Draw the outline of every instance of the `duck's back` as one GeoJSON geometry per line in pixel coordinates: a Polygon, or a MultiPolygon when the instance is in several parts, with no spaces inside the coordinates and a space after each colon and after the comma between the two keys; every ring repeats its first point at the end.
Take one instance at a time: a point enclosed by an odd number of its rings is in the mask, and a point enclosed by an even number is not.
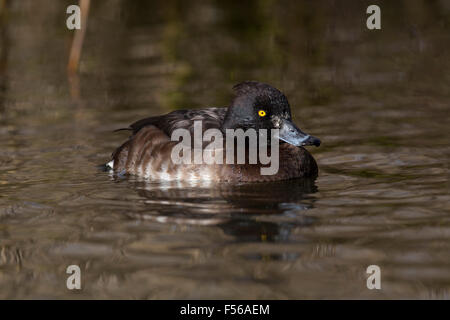
{"type": "Polygon", "coordinates": [[[133,134],[135,134],[144,127],[152,125],[164,132],[169,138],[175,129],[186,129],[192,132],[194,127],[194,121],[202,121],[202,128],[203,132],[208,129],[213,128],[220,129],[226,114],[227,108],[225,107],[212,107],[210,108],[183,110],[178,110],[164,115],[146,118],[138,121],[130,125],[128,129],[133,131],[133,134]]]}

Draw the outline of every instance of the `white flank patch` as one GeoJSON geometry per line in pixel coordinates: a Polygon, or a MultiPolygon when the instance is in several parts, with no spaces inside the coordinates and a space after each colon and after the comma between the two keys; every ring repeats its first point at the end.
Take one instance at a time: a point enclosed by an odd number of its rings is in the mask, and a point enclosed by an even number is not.
{"type": "Polygon", "coordinates": [[[145,173],[143,167],[144,169],[144,165],[143,164],[139,166],[138,166],[136,174],[139,176],[143,177],[144,175],[145,177],[145,173]]]}
{"type": "Polygon", "coordinates": [[[178,167],[176,174],[176,180],[178,180],[178,181],[182,180],[183,174],[182,168],[180,167],[178,167]]]}
{"type": "Polygon", "coordinates": [[[167,163],[163,163],[161,167],[160,178],[162,180],[168,181],[172,180],[171,176],[172,175],[168,174],[168,167],[167,163]]]}
{"type": "Polygon", "coordinates": [[[150,160],[146,166],[145,165],[144,176],[147,179],[154,179],[154,175],[152,173],[153,169],[152,171],[152,162],[153,162],[151,158],[150,160]]]}
{"type": "Polygon", "coordinates": [[[188,180],[195,181],[199,179],[197,178],[199,178],[195,172],[191,172],[189,175],[189,176],[188,180]]]}
{"type": "Polygon", "coordinates": [[[200,180],[203,180],[208,181],[212,179],[211,173],[210,169],[205,167],[201,172],[200,176],[200,180]]]}
{"type": "Polygon", "coordinates": [[[191,166],[185,165],[177,166],[176,170],[171,175],[168,171],[168,163],[163,163],[160,170],[155,171],[152,165],[151,159],[145,167],[139,168],[139,174],[146,179],[152,180],[171,181],[175,181],[179,183],[183,181],[189,181],[193,182],[198,181],[204,181],[211,182],[214,178],[211,169],[207,167],[202,168],[200,172],[192,171],[191,166]]]}

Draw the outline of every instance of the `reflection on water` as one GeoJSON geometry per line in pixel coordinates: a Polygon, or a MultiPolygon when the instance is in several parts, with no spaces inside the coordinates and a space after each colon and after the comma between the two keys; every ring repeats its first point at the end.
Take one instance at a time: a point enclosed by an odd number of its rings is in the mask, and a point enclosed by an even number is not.
{"type": "Polygon", "coordinates": [[[235,237],[240,242],[281,242],[289,240],[290,232],[293,227],[312,225],[314,217],[305,216],[302,211],[311,208],[314,200],[308,195],[316,190],[313,179],[301,179],[282,182],[276,182],[260,184],[236,184],[222,183],[216,184],[209,182],[157,183],[137,182],[134,187],[140,196],[146,199],[145,203],[151,205],[151,211],[129,213],[129,217],[164,223],[170,223],[190,225],[213,225],[222,229],[224,233],[235,237]],[[276,215],[276,221],[264,218],[271,215],[276,215]],[[266,194],[269,189],[271,194],[266,194]]]}
{"type": "Polygon", "coordinates": [[[64,28],[65,1],[47,3],[26,0],[6,3],[0,10],[0,298],[419,298],[450,298],[449,135],[450,6],[444,1],[382,1],[382,31],[365,30],[365,2],[357,2],[340,7],[336,1],[299,2],[243,1],[106,1],[92,2],[79,77],[67,79],[66,66],[72,33],[64,28]],[[111,132],[144,117],[180,108],[227,105],[232,84],[249,79],[264,81],[282,89],[290,100],[295,120],[304,130],[322,138],[322,146],[311,150],[321,169],[318,179],[255,184],[159,183],[130,178],[114,178],[97,168],[127,136],[111,132]],[[83,290],[75,293],[65,289],[67,266],[73,264],[81,266],[83,290]],[[373,263],[382,267],[382,291],[367,290],[365,268],[373,263]]]}

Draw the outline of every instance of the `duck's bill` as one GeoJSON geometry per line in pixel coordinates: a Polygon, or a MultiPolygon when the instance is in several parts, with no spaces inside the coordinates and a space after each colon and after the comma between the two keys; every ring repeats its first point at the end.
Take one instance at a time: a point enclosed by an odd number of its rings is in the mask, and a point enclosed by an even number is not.
{"type": "Polygon", "coordinates": [[[292,121],[288,120],[283,120],[283,121],[279,130],[279,134],[278,138],[283,141],[296,146],[302,146],[313,145],[318,147],[320,145],[321,141],[317,138],[313,136],[307,134],[300,130],[292,121]]]}

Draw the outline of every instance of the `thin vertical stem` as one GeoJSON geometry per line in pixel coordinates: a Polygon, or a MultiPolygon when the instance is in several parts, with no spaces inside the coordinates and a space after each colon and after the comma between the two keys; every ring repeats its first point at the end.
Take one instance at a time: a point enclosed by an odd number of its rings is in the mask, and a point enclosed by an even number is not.
{"type": "Polygon", "coordinates": [[[76,73],[78,70],[81,53],[84,40],[85,34],[87,27],[88,16],[90,4],[90,0],[79,0],[81,16],[81,28],[76,30],[72,43],[69,59],[68,66],[68,73],[72,75],[76,73]]]}

